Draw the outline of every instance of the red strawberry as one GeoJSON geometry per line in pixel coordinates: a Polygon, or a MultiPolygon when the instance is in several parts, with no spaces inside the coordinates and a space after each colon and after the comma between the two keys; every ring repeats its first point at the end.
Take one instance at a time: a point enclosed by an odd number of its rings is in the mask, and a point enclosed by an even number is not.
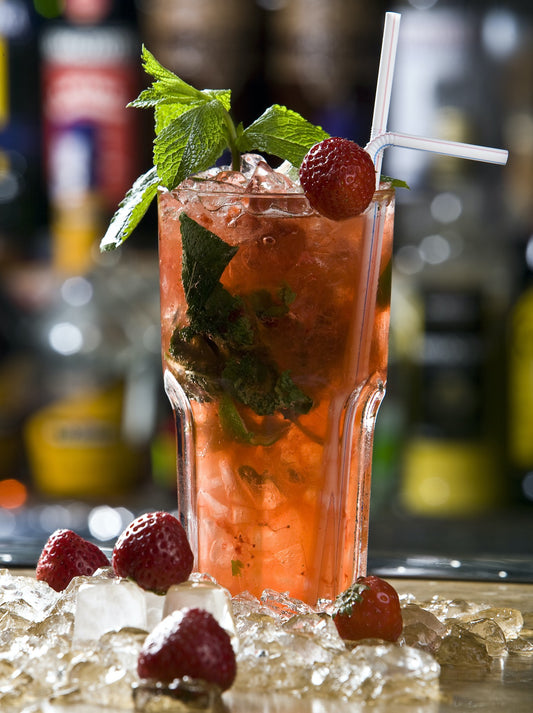
{"type": "Polygon", "coordinates": [[[236,671],[236,660],[228,633],[222,628],[211,614],[201,609],[194,608],[174,611],[157,625],[147,637],[138,656],[137,670],[139,677],[165,683],[186,676],[218,685],[223,690],[229,688],[235,679],[236,671]]]}
{"type": "Polygon", "coordinates": [[[358,215],[366,210],[374,194],[376,178],[375,167],[369,154],[354,142],[338,137],[331,137],[313,146],[304,158],[300,168],[300,182],[310,203],[319,213],[333,220],[341,220],[358,215]]]}
{"type": "Polygon", "coordinates": [[[65,589],[73,577],[82,575],[91,576],[98,568],[109,566],[109,561],[100,548],[96,545],[86,540],[71,530],[65,529],[57,529],[48,539],[41,553],[37,564],[36,573],[37,580],[46,581],[55,591],[61,591],[65,589]]]}
{"type": "Polygon", "coordinates": [[[334,621],[342,638],[355,641],[366,638],[377,638],[393,642],[397,640],[402,632],[403,624],[399,599],[397,592],[389,583],[375,576],[359,577],[355,584],[337,597],[334,621]]]}
{"type": "Polygon", "coordinates": [[[168,512],[158,511],[142,515],[132,521],[116,542],[112,556],[112,565],[117,576],[132,578],[140,587],[161,594],[165,593],[172,584],[179,584],[189,578],[193,565],[193,554],[181,523],[168,512]]]}

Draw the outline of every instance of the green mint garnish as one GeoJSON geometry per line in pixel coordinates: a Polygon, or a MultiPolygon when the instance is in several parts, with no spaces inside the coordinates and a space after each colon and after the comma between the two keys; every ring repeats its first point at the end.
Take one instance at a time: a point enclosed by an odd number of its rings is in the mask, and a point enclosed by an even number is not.
{"type": "Polygon", "coordinates": [[[189,310],[192,315],[205,310],[208,302],[214,291],[221,287],[220,278],[239,248],[227,244],[216,235],[199,224],[183,212],[179,218],[181,226],[183,248],[182,281],[189,310]]]}
{"type": "Polygon", "coordinates": [[[154,80],[151,86],[143,91],[130,105],[137,108],[149,108],[155,111],[155,136],[153,152],[153,168],[137,180],[120,205],[101,243],[102,251],[117,248],[126,240],[143,217],[156,194],[158,184],[172,190],[187,177],[212,167],[227,149],[231,152],[233,170],[240,170],[240,155],[245,152],[261,151],[288,161],[295,166],[299,166],[305,155],[314,144],[329,136],[324,130],[312,124],[295,112],[278,105],[272,106],[247,128],[240,124],[235,124],[230,114],[232,93],[228,90],[198,90],[161,65],[147,49],[142,47],[142,60],[144,69],[154,80]]]}
{"type": "Polygon", "coordinates": [[[111,220],[105,235],[101,240],[100,247],[101,251],[114,249],[122,244],[133,231],[145,214],[157,192],[160,181],[156,169],[153,168],[139,177],[128,192],[111,220]]]}
{"type": "Polygon", "coordinates": [[[255,446],[268,446],[272,445],[285,433],[289,426],[288,422],[278,422],[265,424],[260,430],[256,427],[252,431],[247,425],[242,415],[238,410],[234,400],[228,394],[222,394],[220,398],[219,411],[219,417],[221,425],[228,436],[239,442],[255,446]]]}
{"type": "Polygon", "coordinates": [[[257,329],[258,323],[278,318],[288,312],[288,306],[295,296],[288,286],[283,286],[276,295],[270,295],[261,289],[245,299],[231,294],[221,285],[220,278],[238,249],[227,244],[217,236],[183,213],[180,217],[183,252],[182,281],[187,302],[188,325],[176,329],[171,338],[170,355],[182,365],[182,384],[191,398],[205,401],[220,397],[220,417],[223,427],[238,440],[254,444],[269,445],[281,435],[282,429],[260,433],[249,431],[239,413],[237,404],[249,407],[256,415],[267,416],[279,413],[290,419],[310,411],[313,402],[293,381],[288,371],[281,371],[260,339],[257,329]]]}
{"type": "Polygon", "coordinates": [[[255,292],[250,296],[250,301],[255,312],[261,321],[268,321],[288,314],[290,304],[294,301],[296,295],[287,285],[283,285],[279,290],[275,299],[272,294],[266,290],[262,289],[255,292]]]}
{"type": "Polygon", "coordinates": [[[410,190],[410,188],[406,181],[399,179],[390,177],[382,174],[380,177],[380,183],[389,183],[392,188],[404,188],[410,190]]]}

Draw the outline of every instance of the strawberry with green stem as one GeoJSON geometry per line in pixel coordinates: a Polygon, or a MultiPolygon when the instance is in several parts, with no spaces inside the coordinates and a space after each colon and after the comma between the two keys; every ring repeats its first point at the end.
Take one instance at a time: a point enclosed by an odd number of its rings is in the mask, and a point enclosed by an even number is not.
{"type": "Polygon", "coordinates": [[[356,641],[368,638],[377,638],[393,642],[397,641],[402,631],[403,624],[399,599],[397,592],[388,582],[376,576],[371,575],[364,577],[359,577],[356,582],[344,592],[337,597],[335,604],[334,621],[341,637],[347,640],[356,641]]]}

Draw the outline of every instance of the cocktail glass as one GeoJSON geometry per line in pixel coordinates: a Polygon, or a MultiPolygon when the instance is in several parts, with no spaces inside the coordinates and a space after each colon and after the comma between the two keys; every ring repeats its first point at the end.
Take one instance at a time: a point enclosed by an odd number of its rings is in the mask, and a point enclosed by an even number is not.
{"type": "Polygon", "coordinates": [[[189,180],[173,191],[161,190],[158,197],[162,343],[165,388],[175,414],[177,441],[178,510],[195,554],[197,570],[207,572],[234,594],[247,590],[257,596],[268,587],[313,604],[320,598],[333,598],[366,570],[372,448],[375,418],[385,392],[388,347],[394,191],[384,185],[363,215],[335,223],[315,213],[302,193],[290,190],[254,188],[189,180]],[[208,320],[213,321],[213,303],[220,304],[220,289],[230,308],[217,307],[223,327],[191,336],[191,321],[200,308],[190,294],[207,278],[194,275],[212,263],[212,242],[221,247],[219,240],[236,249],[213,285],[212,303],[203,298],[203,309],[212,309],[208,320]],[[210,231],[207,243],[184,247],[183,220],[190,226],[199,224],[210,231]]]}

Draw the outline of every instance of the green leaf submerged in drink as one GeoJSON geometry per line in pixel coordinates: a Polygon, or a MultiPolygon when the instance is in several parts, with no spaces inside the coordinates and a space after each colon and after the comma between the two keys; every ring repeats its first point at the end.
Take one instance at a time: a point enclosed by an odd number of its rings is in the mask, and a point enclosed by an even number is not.
{"type": "Polygon", "coordinates": [[[145,90],[130,105],[134,107],[155,109],[155,136],[153,154],[154,166],[137,180],[128,192],[111,221],[108,229],[100,244],[102,250],[116,249],[127,239],[141,220],[157,193],[158,185],[172,190],[186,178],[213,166],[226,150],[231,151],[233,170],[240,170],[240,155],[246,152],[259,151],[276,156],[298,167],[311,146],[329,136],[323,129],[310,123],[297,113],[279,105],[270,107],[246,129],[240,124],[235,124],[230,114],[232,93],[228,90],[196,89],[162,66],[144,46],[142,52],[143,68],[154,80],[151,86],[145,90]]]}
{"type": "Polygon", "coordinates": [[[220,419],[225,429],[238,441],[263,445],[274,442],[287,425],[266,423],[264,433],[250,430],[243,421],[236,404],[248,407],[258,416],[271,416],[277,413],[292,420],[309,411],[313,402],[293,381],[288,371],[280,371],[260,339],[257,327],[258,322],[282,316],[287,313],[294,294],[287,286],[281,286],[276,299],[260,290],[248,296],[246,302],[240,297],[229,293],[220,282],[222,274],[238,250],[230,245],[183,213],[180,217],[183,251],[182,282],[187,303],[187,325],[174,331],[170,345],[170,355],[180,366],[181,382],[189,397],[198,401],[220,399],[220,419]]]}

